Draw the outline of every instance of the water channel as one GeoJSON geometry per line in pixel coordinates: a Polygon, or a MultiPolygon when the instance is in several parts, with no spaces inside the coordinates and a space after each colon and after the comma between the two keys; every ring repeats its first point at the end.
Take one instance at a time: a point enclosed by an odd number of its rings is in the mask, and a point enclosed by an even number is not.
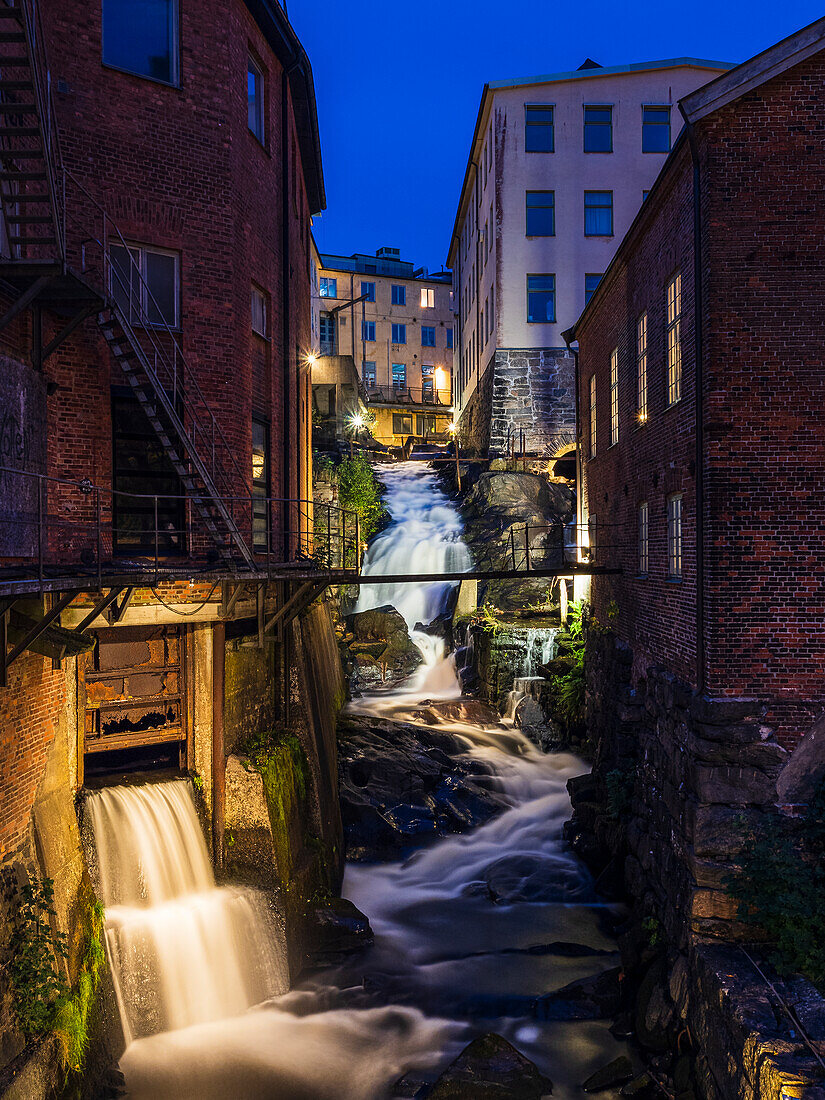
{"type": "MultiPolygon", "coordinates": [[[[474,1035],[490,1030],[502,1034],[553,1080],[555,1100],[579,1097],[581,1081],[624,1050],[601,1021],[550,1022],[536,1017],[535,997],[617,964],[610,910],[596,898],[589,874],[562,842],[562,825],[570,813],[565,781],[586,767],[568,753],[543,754],[512,727],[453,722],[438,727],[458,738],[459,750],[485,763],[507,804],[502,813],[469,833],[441,838],[393,862],[347,865],[343,891],[371,920],[375,945],[341,965],[318,970],[287,993],[283,948],[255,891],[216,886],[185,781],[103,791],[89,797],[107,916],[107,940],[129,1044],[121,1062],[131,1098],[374,1100],[394,1095],[393,1084],[403,1076],[432,1080],[474,1035]],[[510,886],[493,901],[486,884],[494,864],[510,886]]],[[[364,570],[397,574],[413,563],[424,572],[468,569],[471,556],[461,540],[461,519],[425,464],[407,463],[381,469],[393,522],[371,545],[364,570]]],[[[354,713],[409,720],[410,703],[461,696],[452,656],[441,641],[415,628],[439,615],[451,586],[363,586],[358,609],[392,603],[405,618],[425,661],[402,688],[353,701],[354,713]]]]}

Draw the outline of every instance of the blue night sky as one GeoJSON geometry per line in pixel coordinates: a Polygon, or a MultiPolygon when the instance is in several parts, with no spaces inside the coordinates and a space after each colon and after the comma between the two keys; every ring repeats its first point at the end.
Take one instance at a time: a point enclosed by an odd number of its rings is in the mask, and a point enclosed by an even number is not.
{"type": "Polygon", "coordinates": [[[546,0],[413,0],[412,4],[377,0],[333,0],[325,4],[307,0],[288,0],[289,16],[311,59],[316,87],[328,209],[315,221],[314,232],[320,251],[333,253],[372,252],[384,245],[400,247],[403,258],[437,271],[444,262],[483,83],[576,69],[587,56],[606,66],[683,56],[734,62],[743,61],[823,15],[821,3],[790,0],[778,5],[738,0],[701,0],[664,7],[634,0],[551,3],[546,0]]]}

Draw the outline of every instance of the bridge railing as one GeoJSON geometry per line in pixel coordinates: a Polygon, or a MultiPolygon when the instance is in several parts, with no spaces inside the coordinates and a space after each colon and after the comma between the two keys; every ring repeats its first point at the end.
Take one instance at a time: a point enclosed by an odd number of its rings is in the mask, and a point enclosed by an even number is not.
{"type": "MultiPolygon", "coordinates": [[[[140,577],[143,584],[202,574],[249,573],[248,563],[220,551],[192,499],[183,494],[133,492],[95,484],[89,479],[70,480],[0,466],[0,597],[22,591],[44,591],[77,580],[103,584],[109,576],[140,577]]],[[[318,505],[309,499],[256,496],[225,499],[240,518],[239,525],[253,550],[256,576],[287,578],[292,568],[359,572],[363,550],[358,513],[331,503],[318,505]]]]}
{"type": "Polygon", "coordinates": [[[622,554],[628,549],[623,525],[586,523],[582,524],[557,522],[546,524],[524,521],[512,524],[508,530],[505,542],[505,553],[507,567],[517,572],[560,567],[566,565],[589,565],[594,567],[610,569],[618,567],[622,554]]]}

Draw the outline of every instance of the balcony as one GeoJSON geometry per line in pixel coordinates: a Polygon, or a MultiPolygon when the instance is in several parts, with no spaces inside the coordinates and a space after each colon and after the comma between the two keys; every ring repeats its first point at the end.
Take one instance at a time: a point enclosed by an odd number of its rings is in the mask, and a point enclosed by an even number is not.
{"type": "Polygon", "coordinates": [[[424,386],[420,388],[412,388],[402,384],[384,385],[372,385],[365,382],[365,388],[369,405],[379,405],[431,408],[441,408],[446,412],[452,408],[452,393],[450,388],[437,389],[433,386],[424,386]]]}

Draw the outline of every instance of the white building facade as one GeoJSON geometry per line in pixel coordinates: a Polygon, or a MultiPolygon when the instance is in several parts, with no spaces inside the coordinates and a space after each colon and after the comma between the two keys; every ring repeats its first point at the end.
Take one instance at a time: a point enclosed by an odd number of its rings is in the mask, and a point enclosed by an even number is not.
{"type": "Polygon", "coordinates": [[[663,164],[682,123],[677,100],[732,66],[691,57],[605,68],[588,61],[577,71],[484,85],[449,250],[447,266],[452,267],[456,321],[455,411],[462,443],[476,450],[502,454],[514,448],[547,455],[560,454],[574,443],[575,420],[573,366],[561,334],[577,320],[663,164]]]}

